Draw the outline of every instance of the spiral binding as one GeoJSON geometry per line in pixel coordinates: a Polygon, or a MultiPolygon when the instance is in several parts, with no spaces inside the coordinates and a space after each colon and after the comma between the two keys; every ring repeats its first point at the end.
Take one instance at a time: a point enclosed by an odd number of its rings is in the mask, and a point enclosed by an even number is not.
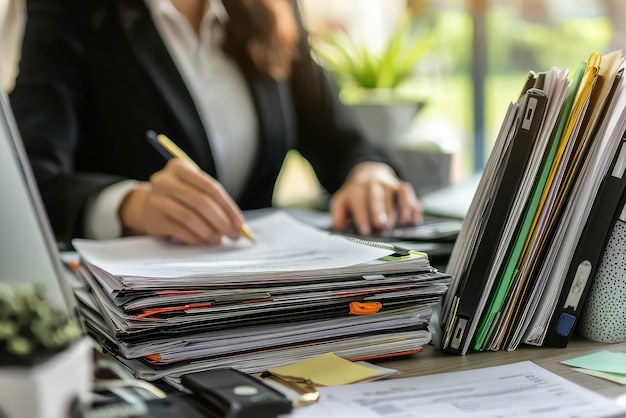
{"type": "Polygon", "coordinates": [[[356,243],[393,251],[399,255],[405,256],[410,254],[410,250],[393,244],[388,242],[373,240],[369,240],[361,238],[350,236],[345,236],[350,240],[356,243]]]}

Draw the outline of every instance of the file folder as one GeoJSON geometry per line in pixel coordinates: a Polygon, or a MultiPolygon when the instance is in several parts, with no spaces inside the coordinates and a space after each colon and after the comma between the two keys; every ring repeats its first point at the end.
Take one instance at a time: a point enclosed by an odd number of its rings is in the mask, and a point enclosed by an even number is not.
{"type": "MultiPolygon", "coordinates": [[[[598,74],[593,82],[593,88],[590,94],[588,109],[581,117],[581,127],[575,139],[576,147],[576,154],[568,164],[569,168],[569,174],[560,186],[560,203],[555,205],[555,213],[559,214],[563,212],[564,208],[571,199],[571,192],[580,172],[587,155],[591,140],[597,135],[598,126],[592,123],[592,113],[605,115],[612,96],[621,77],[620,71],[609,85],[605,86],[608,93],[605,99],[602,86],[606,82],[601,74],[598,74]],[[597,106],[599,111],[594,110],[597,106]]],[[[514,312],[510,312],[506,324],[502,325],[498,348],[515,349],[519,343],[521,328],[526,319],[528,312],[532,310],[532,302],[531,298],[536,297],[535,290],[538,274],[523,276],[523,281],[517,292],[514,312]]],[[[547,252],[545,247],[536,265],[542,264],[547,252]]],[[[555,215],[556,219],[560,219],[560,215],[555,215]]],[[[556,223],[551,233],[553,236],[556,223]]],[[[598,61],[592,60],[592,65],[598,61]]],[[[587,71],[591,68],[588,63],[587,71]]],[[[577,84],[576,80],[573,85],[577,84]]],[[[570,93],[574,92],[573,88],[570,93]]]]}
{"type": "Polygon", "coordinates": [[[460,293],[456,294],[454,307],[444,337],[443,347],[445,351],[461,354],[466,353],[481,315],[479,304],[484,293],[489,291],[486,281],[495,249],[499,242],[511,207],[514,201],[536,138],[542,124],[547,97],[543,90],[530,88],[520,98],[512,139],[496,196],[488,213],[488,219],[481,233],[480,242],[473,255],[468,270],[462,279],[466,285],[459,287],[460,293]]]}
{"type": "MultiPolygon", "coordinates": [[[[532,345],[566,346],[578,322],[594,276],[604,267],[607,242],[617,228],[619,217],[626,218],[624,203],[626,199],[626,84],[623,75],[626,70],[626,58],[621,50],[603,56],[595,51],[579,67],[572,79],[568,79],[569,70],[553,68],[545,73],[531,73],[517,104],[511,105],[454,248],[447,269],[454,277],[442,305],[442,335],[441,346],[444,351],[463,355],[469,350],[514,350],[520,342],[532,345]],[[520,129],[519,117],[528,117],[528,103],[536,91],[544,91],[542,115],[535,113],[537,127],[525,132],[520,129]]],[[[621,306],[619,296],[615,296],[616,304],[621,306]]]]}
{"type": "Polygon", "coordinates": [[[586,239],[583,234],[586,225],[590,218],[594,201],[600,194],[602,182],[610,167],[620,143],[624,129],[624,106],[626,102],[621,94],[613,94],[623,89],[623,70],[624,57],[621,50],[602,58],[598,79],[590,98],[587,114],[578,117],[578,123],[586,124],[587,137],[578,145],[578,154],[568,166],[568,174],[561,180],[560,193],[557,203],[553,203],[557,219],[553,220],[554,238],[543,245],[547,255],[537,275],[540,281],[546,284],[540,290],[541,301],[524,336],[524,342],[533,345],[547,345],[551,334],[551,326],[555,313],[561,310],[564,300],[560,294],[570,292],[571,283],[566,283],[569,268],[575,257],[577,246],[586,239]],[[595,93],[596,88],[602,91],[599,95],[595,93]],[[569,189],[575,189],[570,196],[569,189]],[[588,118],[589,112],[593,115],[588,118]]]}
{"type": "MultiPolygon", "coordinates": [[[[476,342],[474,349],[482,350],[493,329],[492,325],[500,314],[500,310],[510,286],[519,272],[519,265],[522,253],[532,232],[531,226],[539,205],[540,198],[543,190],[546,186],[547,179],[550,168],[555,157],[558,145],[571,111],[575,97],[576,89],[571,89],[565,101],[558,118],[556,126],[546,147],[546,154],[539,169],[538,177],[523,216],[520,220],[519,227],[512,242],[505,261],[499,274],[500,280],[495,296],[491,301],[477,333],[476,342]]],[[[573,86],[577,87],[582,78],[585,67],[583,63],[574,76],[573,81],[573,86]]]]}
{"type": "Polygon", "coordinates": [[[626,165],[626,131],[611,166],[611,170],[606,176],[595,200],[589,217],[569,268],[562,292],[559,298],[557,309],[550,322],[547,344],[556,347],[566,347],[573,333],[586,298],[597,270],[612,229],[622,210],[620,203],[623,199],[617,198],[624,195],[626,188],[626,179],[624,172],[626,165]]]}

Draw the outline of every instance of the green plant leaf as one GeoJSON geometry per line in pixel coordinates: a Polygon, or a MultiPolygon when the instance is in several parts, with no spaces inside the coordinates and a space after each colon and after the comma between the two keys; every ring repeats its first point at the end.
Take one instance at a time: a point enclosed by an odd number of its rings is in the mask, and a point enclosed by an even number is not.
{"type": "Polygon", "coordinates": [[[357,44],[349,34],[345,32],[322,38],[312,42],[313,50],[320,64],[332,73],[340,85],[354,84],[366,89],[393,89],[411,77],[419,60],[428,54],[434,44],[431,25],[420,16],[411,15],[407,13],[399,21],[395,30],[391,35],[383,51],[376,53],[365,46],[357,44]]]}

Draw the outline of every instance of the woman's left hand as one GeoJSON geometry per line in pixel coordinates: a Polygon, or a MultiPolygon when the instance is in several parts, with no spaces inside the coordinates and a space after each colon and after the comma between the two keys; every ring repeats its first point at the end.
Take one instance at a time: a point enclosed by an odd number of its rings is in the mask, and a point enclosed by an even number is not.
{"type": "Polygon", "coordinates": [[[367,235],[373,232],[382,231],[398,225],[416,225],[422,222],[422,208],[410,183],[400,180],[391,167],[386,164],[377,162],[363,162],[353,168],[344,184],[333,196],[330,206],[330,212],[334,230],[344,230],[352,219],[359,234],[367,235]]]}

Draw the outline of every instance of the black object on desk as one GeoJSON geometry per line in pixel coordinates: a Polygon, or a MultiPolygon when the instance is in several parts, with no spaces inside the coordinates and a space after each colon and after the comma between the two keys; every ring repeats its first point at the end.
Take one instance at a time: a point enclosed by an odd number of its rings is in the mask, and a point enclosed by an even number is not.
{"type": "MultiPolygon", "coordinates": [[[[413,250],[427,253],[431,263],[437,266],[440,271],[444,269],[440,267],[446,266],[454,244],[464,220],[454,218],[431,215],[426,215],[422,224],[415,226],[398,227],[385,231],[368,235],[360,235],[353,225],[349,225],[347,229],[337,233],[367,240],[377,240],[392,243],[413,250]]],[[[292,207],[293,208],[266,208],[244,211],[245,218],[249,220],[280,210],[287,213],[304,223],[323,230],[331,231],[331,219],[328,212],[309,209],[292,207]]]]}
{"type": "Polygon", "coordinates": [[[231,368],[223,368],[188,374],[181,377],[181,384],[192,393],[180,392],[164,393],[150,383],[135,379],[129,375],[115,363],[107,360],[98,361],[97,374],[101,375],[106,370],[106,378],[98,378],[95,385],[97,401],[87,411],[85,418],[106,417],[132,417],[139,416],[150,418],[275,418],[291,411],[294,404],[283,394],[255,378],[231,368]]]}
{"type": "Polygon", "coordinates": [[[148,418],[206,418],[211,416],[211,412],[196,402],[196,400],[190,395],[182,394],[180,395],[170,395],[165,398],[146,401],[146,405],[148,406],[148,418]]]}
{"type": "Polygon", "coordinates": [[[192,391],[196,401],[219,417],[226,418],[274,418],[280,415],[289,413],[292,409],[292,402],[281,393],[255,378],[231,368],[221,368],[200,372],[192,373],[181,376],[181,383],[188,389],[192,391]]]}
{"type": "Polygon", "coordinates": [[[390,240],[401,241],[436,242],[443,242],[454,243],[461,229],[463,221],[459,219],[448,218],[425,215],[422,224],[415,226],[401,226],[376,234],[376,236],[390,240]]]}

